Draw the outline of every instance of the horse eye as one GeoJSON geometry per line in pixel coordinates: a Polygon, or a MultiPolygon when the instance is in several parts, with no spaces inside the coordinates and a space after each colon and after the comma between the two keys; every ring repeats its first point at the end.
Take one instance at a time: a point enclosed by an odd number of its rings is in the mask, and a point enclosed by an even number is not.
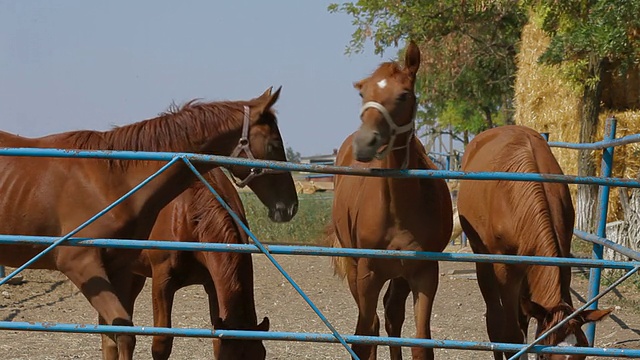
{"type": "Polygon", "coordinates": [[[403,102],[406,101],[407,98],[409,93],[408,92],[404,92],[402,93],[397,97],[397,101],[399,102],[403,102]]]}
{"type": "Polygon", "coordinates": [[[363,96],[362,92],[359,92],[359,95],[362,99],[363,97],[363,96]]]}

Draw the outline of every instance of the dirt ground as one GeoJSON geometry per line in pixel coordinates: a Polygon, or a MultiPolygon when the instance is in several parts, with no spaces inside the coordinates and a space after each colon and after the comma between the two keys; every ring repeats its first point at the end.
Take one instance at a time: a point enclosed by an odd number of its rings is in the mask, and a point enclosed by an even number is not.
{"type": "MultiPolygon", "coordinates": [[[[64,276],[56,272],[29,270],[24,273],[26,282],[21,285],[6,285],[0,288],[0,319],[14,321],[45,321],[71,323],[95,323],[97,317],[86,300],[64,276]]],[[[433,314],[432,329],[434,339],[477,341],[488,341],[484,326],[484,305],[472,273],[473,263],[442,262],[440,283],[433,314]]],[[[333,275],[327,257],[310,257],[276,256],[278,260],[312,299],[341,333],[351,334],[355,326],[356,308],[345,283],[333,275]]],[[[264,256],[254,255],[255,266],[257,311],[259,317],[269,316],[272,331],[301,331],[327,333],[328,331],[301,298],[267,260],[264,256]]],[[[0,359],[7,360],[100,359],[100,341],[98,335],[0,331],[0,359]]],[[[640,348],[640,314],[637,308],[638,296],[632,287],[624,287],[601,300],[601,307],[616,306],[613,316],[598,324],[596,346],[603,347],[640,348]]],[[[346,351],[338,345],[327,344],[265,341],[269,359],[348,359],[346,351]]],[[[173,317],[175,327],[209,328],[205,292],[199,287],[188,287],[177,293],[173,317]]],[[[212,359],[211,341],[207,339],[176,338],[172,359],[212,359]]],[[[149,281],[136,306],[135,322],[139,327],[152,325],[149,281]]],[[[436,349],[436,358],[459,359],[492,359],[490,352],[479,352],[436,349]]],[[[575,304],[583,304],[588,282],[577,273],[573,282],[575,304]]],[[[138,336],[136,359],[150,359],[150,337],[138,336]]],[[[413,336],[412,312],[408,310],[403,336],[413,336]]],[[[379,359],[388,359],[388,351],[386,347],[379,347],[379,359]]],[[[447,251],[468,251],[455,246],[447,251]]],[[[405,349],[405,358],[409,358],[409,350],[405,349]]]]}

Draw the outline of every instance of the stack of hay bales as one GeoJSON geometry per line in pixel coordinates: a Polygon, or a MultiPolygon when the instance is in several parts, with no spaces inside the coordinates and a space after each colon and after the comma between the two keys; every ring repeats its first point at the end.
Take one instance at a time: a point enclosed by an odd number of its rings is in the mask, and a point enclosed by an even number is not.
{"type": "Polygon", "coordinates": [[[295,181],[296,190],[298,194],[313,194],[317,192],[325,192],[328,188],[333,189],[333,183],[328,183],[324,186],[320,183],[316,183],[313,181],[295,181]]]}
{"type": "MultiPolygon", "coordinates": [[[[515,120],[517,124],[528,126],[540,132],[550,132],[550,141],[578,142],[580,129],[581,89],[567,80],[561,67],[538,64],[537,60],[547,47],[550,41],[537,22],[536,17],[532,15],[530,23],[523,28],[521,47],[517,60],[518,70],[515,86],[515,95],[516,109],[515,120]]],[[[628,71],[624,77],[617,76],[610,70],[603,78],[602,106],[596,141],[603,139],[604,120],[613,115],[617,120],[617,137],[640,133],[640,85],[638,67],[628,71]]],[[[640,161],[640,144],[632,144],[615,148],[613,177],[635,178],[639,175],[640,161]]],[[[578,150],[554,148],[553,151],[565,174],[575,175],[578,171],[578,150]]],[[[619,199],[619,192],[614,187],[611,194],[608,221],[623,220],[623,214],[619,199]]],[[[599,170],[602,151],[593,151],[599,170]]],[[[577,189],[576,185],[570,185],[575,205],[577,189]]]]}

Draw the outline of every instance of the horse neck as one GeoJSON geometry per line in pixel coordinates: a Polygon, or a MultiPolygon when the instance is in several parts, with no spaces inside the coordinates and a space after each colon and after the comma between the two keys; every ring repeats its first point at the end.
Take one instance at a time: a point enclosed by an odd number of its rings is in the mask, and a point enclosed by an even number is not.
{"type": "MultiPolygon", "coordinates": [[[[393,212],[398,213],[402,211],[406,206],[403,205],[419,194],[420,188],[420,180],[415,178],[396,178],[388,177],[386,181],[390,197],[390,205],[393,212]]],[[[401,169],[406,159],[409,169],[417,167],[418,161],[416,157],[419,153],[415,150],[415,142],[412,138],[408,145],[408,149],[404,148],[392,150],[386,158],[382,162],[382,167],[389,169],[401,169]]],[[[397,144],[404,143],[408,142],[404,136],[399,136],[396,140],[397,144]]]]}
{"type": "MultiPolygon", "coordinates": [[[[253,327],[257,325],[254,296],[253,267],[251,254],[235,253],[215,253],[209,252],[204,254],[206,266],[214,279],[218,302],[220,316],[227,327],[238,329],[253,327]]],[[[197,240],[202,243],[215,242],[234,244],[248,243],[247,237],[227,212],[204,186],[197,186],[189,216],[192,219],[200,219],[194,230],[197,240]]],[[[216,183],[211,183],[221,196],[231,198],[233,194],[228,193],[216,183]]],[[[229,204],[239,216],[244,217],[239,204],[230,199],[229,204]]]]}
{"type": "MultiPolygon", "coordinates": [[[[242,124],[242,108],[241,104],[225,103],[217,104],[188,105],[174,113],[165,114],[153,119],[122,127],[103,133],[101,144],[97,147],[95,142],[87,141],[87,146],[117,150],[169,152],[207,153],[219,155],[229,155],[240,137],[240,131],[242,124]]],[[[188,187],[195,177],[184,164],[175,164],[139,191],[134,198],[138,209],[149,207],[155,208],[164,206],[188,187]]],[[[111,162],[112,171],[121,172],[131,188],[138,184],[165,165],[162,161],[116,160],[111,162]]],[[[195,167],[202,173],[214,168],[214,164],[199,163],[195,167]]]]}
{"type": "MultiPolygon", "coordinates": [[[[172,152],[212,153],[222,155],[230,153],[232,149],[229,142],[229,137],[233,136],[233,145],[238,142],[243,116],[243,102],[222,102],[220,103],[188,104],[176,111],[162,114],[158,117],[114,129],[104,133],[104,139],[110,149],[117,150],[172,152]]],[[[141,163],[140,161],[132,161],[134,165],[141,163]]]]}
{"type": "Polygon", "coordinates": [[[220,269],[224,272],[224,280],[216,282],[216,289],[219,307],[220,316],[223,320],[226,326],[233,329],[252,328],[257,325],[257,317],[255,308],[253,272],[252,259],[250,254],[230,253],[226,253],[221,256],[222,264],[218,265],[220,269]]]}

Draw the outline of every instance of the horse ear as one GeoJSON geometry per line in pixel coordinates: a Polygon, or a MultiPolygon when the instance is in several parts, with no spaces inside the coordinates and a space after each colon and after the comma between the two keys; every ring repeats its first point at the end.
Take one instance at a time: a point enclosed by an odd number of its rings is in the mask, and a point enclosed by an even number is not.
{"type": "Polygon", "coordinates": [[[271,95],[267,106],[266,109],[270,109],[277,101],[279,98],[280,93],[282,88],[282,86],[281,86],[271,95]]]}
{"type": "Polygon", "coordinates": [[[265,90],[258,98],[261,99],[266,99],[267,97],[271,95],[273,87],[271,86],[265,90]]]}
{"type": "Polygon", "coordinates": [[[539,323],[542,322],[548,313],[548,310],[541,305],[537,303],[532,301],[528,298],[521,298],[521,307],[524,313],[531,317],[535,318],[539,323]]]}
{"type": "Polygon", "coordinates": [[[259,331],[269,331],[270,325],[270,321],[268,317],[264,317],[261,323],[257,325],[256,330],[259,331]]]}
{"type": "Polygon", "coordinates": [[[261,96],[257,98],[257,104],[255,107],[257,114],[261,114],[270,109],[277,101],[279,97],[282,87],[280,87],[274,92],[276,93],[271,93],[271,88],[267,89],[261,96]]]}
{"type": "Polygon", "coordinates": [[[409,44],[406,50],[405,55],[405,68],[409,71],[411,75],[415,77],[420,65],[420,51],[418,47],[412,39],[409,44]]]}
{"type": "Polygon", "coordinates": [[[363,84],[363,80],[356,82],[353,83],[353,87],[357,90],[360,91],[362,88],[363,84]]]}
{"type": "Polygon", "coordinates": [[[596,322],[601,320],[610,314],[613,310],[613,308],[609,308],[611,309],[601,310],[584,310],[581,312],[581,316],[585,319],[585,323],[592,322],[596,322]]]}

